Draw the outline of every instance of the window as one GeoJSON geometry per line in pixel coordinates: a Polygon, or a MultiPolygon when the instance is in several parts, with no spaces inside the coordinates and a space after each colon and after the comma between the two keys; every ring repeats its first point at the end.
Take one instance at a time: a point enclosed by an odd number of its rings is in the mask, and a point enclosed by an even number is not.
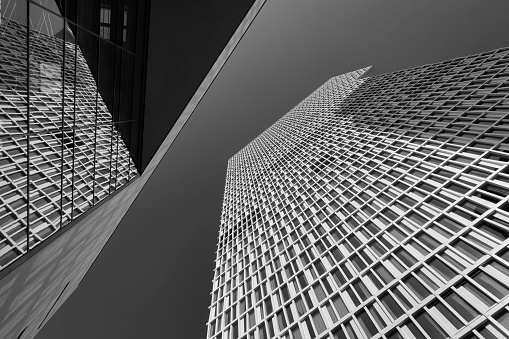
{"type": "Polygon", "coordinates": [[[101,4],[100,15],[100,37],[108,40],[110,39],[111,17],[111,6],[108,4],[101,4]]]}
{"type": "Polygon", "coordinates": [[[509,232],[504,230],[485,221],[480,224],[475,226],[478,228],[478,229],[487,234],[491,236],[501,242],[505,241],[509,236],[509,232]]]}
{"type": "Polygon", "coordinates": [[[386,284],[394,280],[394,277],[392,275],[383,265],[380,264],[373,268],[378,275],[386,284]]]}
{"type": "Polygon", "coordinates": [[[404,314],[404,312],[391,295],[387,294],[383,295],[380,299],[385,308],[390,314],[393,318],[393,319],[397,319],[398,318],[404,314]]]}
{"type": "Polygon", "coordinates": [[[498,298],[502,299],[509,294],[509,289],[504,285],[503,285],[483,272],[478,272],[473,275],[473,280],[483,287],[488,291],[498,298]]]}
{"type": "Polygon", "coordinates": [[[302,336],[300,330],[298,326],[296,326],[292,328],[291,331],[294,339],[302,339],[302,336]]]}
{"type": "Polygon", "coordinates": [[[502,325],[505,329],[509,330],[509,312],[506,310],[503,311],[495,317],[495,320],[502,325]]]}
{"type": "Polygon", "coordinates": [[[397,332],[394,332],[387,336],[388,339],[404,339],[400,333],[396,331],[397,332]]]}
{"type": "Polygon", "coordinates": [[[332,320],[333,323],[337,322],[338,320],[334,311],[332,307],[329,303],[325,303],[327,304],[325,305],[329,315],[332,320]]]}
{"type": "Polygon", "coordinates": [[[284,330],[284,327],[285,329],[287,325],[286,320],[282,311],[281,311],[277,313],[277,318],[280,331],[284,330]]]}
{"type": "Polygon", "coordinates": [[[319,302],[321,302],[326,296],[326,295],[321,285],[319,284],[315,284],[313,287],[315,294],[319,302]]]}
{"type": "Polygon", "coordinates": [[[334,306],[337,312],[340,317],[341,318],[349,314],[349,312],[345,304],[339,295],[332,299],[332,301],[334,306]]]}
{"type": "Polygon", "coordinates": [[[423,284],[414,277],[412,276],[411,276],[406,279],[402,282],[418,297],[419,300],[423,300],[425,298],[430,295],[430,293],[423,284]]]}
{"type": "Polygon", "coordinates": [[[426,339],[419,329],[417,327],[413,322],[409,322],[405,324],[404,327],[407,327],[414,336],[415,338],[420,339],[426,339]]]}
{"type": "Polygon", "coordinates": [[[298,314],[300,316],[304,315],[306,312],[307,311],[303,301],[301,297],[297,297],[299,298],[296,298],[295,303],[298,314]]]}
{"type": "Polygon", "coordinates": [[[413,306],[407,298],[403,294],[398,288],[392,288],[391,291],[405,308],[408,310],[413,306]]]}
{"type": "Polygon", "coordinates": [[[495,302],[483,292],[480,290],[475,286],[469,282],[465,282],[459,287],[462,287],[472,294],[481,302],[487,307],[490,307],[495,304],[495,302]]]}
{"type": "Polygon", "coordinates": [[[371,294],[366,287],[362,281],[358,280],[352,284],[357,293],[363,301],[367,300],[371,295],[371,294]]]}
{"type": "Polygon", "coordinates": [[[352,322],[349,322],[345,324],[345,328],[348,335],[351,339],[358,339],[358,337],[354,331],[352,326],[351,323],[352,322]]]}
{"type": "Polygon", "coordinates": [[[357,316],[359,323],[364,331],[366,333],[368,338],[375,336],[378,332],[374,324],[368,315],[365,311],[361,311],[357,316]]]}
{"type": "Polygon", "coordinates": [[[439,303],[435,305],[431,308],[434,308],[444,316],[457,330],[464,326],[457,316],[454,315],[444,304],[440,303],[439,303]]]}
{"type": "Polygon", "coordinates": [[[451,245],[461,253],[465,255],[465,256],[473,261],[476,261],[484,255],[484,254],[469,244],[462,240],[458,240],[458,241],[451,245]]]}
{"type": "Polygon", "coordinates": [[[430,317],[426,312],[424,312],[414,318],[416,319],[416,320],[419,324],[426,332],[430,337],[436,339],[441,338],[445,339],[449,337],[445,331],[437,324],[435,320],[430,317]]]}
{"type": "Polygon", "coordinates": [[[334,331],[333,334],[334,339],[347,339],[347,338],[342,328],[340,327],[334,331]]]}
{"type": "Polygon", "coordinates": [[[387,325],[384,320],[380,315],[377,310],[373,305],[368,306],[369,312],[375,321],[381,329],[385,328],[387,325]]]}
{"type": "Polygon", "coordinates": [[[453,309],[459,314],[468,322],[472,321],[475,317],[479,315],[479,312],[472,307],[462,298],[454,292],[451,292],[445,296],[444,295],[444,299],[452,309],[453,309]]]}
{"type": "Polygon", "coordinates": [[[315,325],[315,327],[318,333],[319,334],[325,331],[326,330],[326,326],[321,315],[319,311],[315,311],[311,316],[315,325]]]}
{"type": "Polygon", "coordinates": [[[450,268],[440,260],[436,258],[432,260],[428,263],[428,264],[447,281],[455,277],[457,274],[450,268]]]}
{"type": "Polygon", "coordinates": [[[254,311],[252,311],[248,313],[248,315],[247,319],[249,322],[249,328],[252,328],[255,324],[255,318],[254,311]]]}
{"type": "Polygon", "coordinates": [[[410,267],[418,261],[404,249],[398,249],[394,254],[408,267],[410,267]]]}
{"type": "Polygon", "coordinates": [[[464,228],[464,226],[453,220],[449,218],[445,217],[444,217],[436,221],[439,223],[447,229],[448,229],[454,233],[456,233],[460,231],[464,228]]]}

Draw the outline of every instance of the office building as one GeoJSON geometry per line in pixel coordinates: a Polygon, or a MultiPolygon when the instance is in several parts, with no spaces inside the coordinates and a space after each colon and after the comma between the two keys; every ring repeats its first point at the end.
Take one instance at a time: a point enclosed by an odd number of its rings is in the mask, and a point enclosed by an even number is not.
{"type": "MultiPolygon", "coordinates": [[[[125,143],[118,132],[120,123],[116,122],[97,88],[96,82],[83,53],[69,25],[46,8],[30,3],[28,8],[23,9],[14,1],[2,8],[2,20],[0,24],[2,53],[0,68],[2,111],[1,133],[5,136],[2,141],[2,207],[0,268],[4,268],[97,203],[138,175],[125,143]],[[27,11],[31,25],[28,36],[26,22],[27,11]]],[[[109,44],[102,39],[96,38],[95,43],[109,44]]],[[[80,39],[88,32],[79,30],[80,39]]],[[[127,96],[133,98],[132,91],[127,96]]]]}
{"type": "Polygon", "coordinates": [[[184,4],[130,0],[12,0],[0,2],[0,338],[31,338],[40,330],[78,285],[170,146],[180,130],[265,1],[235,1],[230,12],[213,16],[215,4],[205,4],[200,9],[184,4]],[[178,34],[165,34],[175,23],[182,31],[178,34]],[[195,39],[211,28],[213,32],[209,39],[195,39]],[[193,68],[182,66],[188,56],[193,62],[193,68]],[[185,15],[191,14],[200,21],[201,27],[185,15]],[[175,72],[187,80],[179,84],[175,72]],[[163,58],[172,62],[162,65],[157,63],[163,58]],[[168,47],[176,51],[169,54],[168,47]]]}
{"type": "Polygon", "coordinates": [[[373,75],[369,67],[330,79],[229,160],[219,235],[207,337],[213,339],[293,338],[364,339],[505,338],[509,335],[509,47],[382,75],[373,75]]]}

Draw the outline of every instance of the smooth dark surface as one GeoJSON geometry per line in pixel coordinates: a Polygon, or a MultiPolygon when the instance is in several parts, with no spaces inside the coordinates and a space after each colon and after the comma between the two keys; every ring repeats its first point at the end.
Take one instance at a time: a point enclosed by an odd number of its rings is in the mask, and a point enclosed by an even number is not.
{"type": "Polygon", "coordinates": [[[181,1],[152,0],[151,7],[147,76],[146,98],[141,170],[144,169],[190,100],[253,4],[255,0],[239,0],[205,1],[201,0],[181,1]]]}
{"type": "Polygon", "coordinates": [[[405,1],[274,0],[266,4],[215,81],[127,215],[80,286],[38,335],[36,339],[83,338],[205,338],[215,253],[226,171],[226,160],[332,76],[371,65],[383,73],[466,55],[509,45],[508,1],[503,0],[486,2],[474,0],[428,1],[413,2],[405,1]]]}
{"type": "MultiPolygon", "coordinates": [[[[52,0],[39,3],[39,4],[65,16],[68,24],[73,34],[65,33],[66,40],[73,40],[76,36],[76,41],[85,59],[97,85],[100,98],[106,105],[114,123],[130,153],[131,157],[137,169],[141,169],[141,157],[140,150],[142,143],[142,133],[143,105],[145,94],[145,82],[147,43],[150,1],[134,0],[52,0]]],[[[31,13],[40,8],[31,4],[31,13]]],[[[63,31],[58,35],[64,35],[63,31]]]]}

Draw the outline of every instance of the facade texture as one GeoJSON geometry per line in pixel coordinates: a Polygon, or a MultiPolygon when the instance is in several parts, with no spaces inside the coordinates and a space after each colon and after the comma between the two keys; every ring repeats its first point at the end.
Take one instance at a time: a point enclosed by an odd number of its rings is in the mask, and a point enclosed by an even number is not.
{"type": "Polygon", "coordinates": [[[214,277],[207,337],[216,339],[245,338],[350,338],[428,338],[509,338],[509,48],[497,50],[377,76],[367,77],[368,68],[332,78],[229,160],[214,277]]]}
{"type": "Polygon", "coordinates": [[[111,114],[97,89],[96,83],[80,47],[76,44],[74,35],[66,22],[43,7],[30,3],[22,9],[23,1],[14,2],[3,7],[0,25],[0,106],[0,131],[2,138],[0,157],[0,269],[4,268],[113,192],[138,174],[127,148],[115,125],[111,114]],[[25,24],[27,12],[31,23],[29,30],[25,24]]]}
{"type": "Polygon", "coordinates": [[[143,115],[138,110],[143,92],[139,74],[144,40],[141,34],[147,1],[113,0],[61,1],[57,0],[17,1],[0,2],[1,19],[0,28],[0,142],[0,249],[2,264],[0,272],[0,338],[32,339],[75,290],[138,195],[263,5],[265,0],[256,0],[211,68],[144,169],[139,173],[140,156],[139,145],[143,115]],[[38,216],[27,220],[28,211],[38,216]],[[26,242],[30,233],[30,247],[26,242]],[[99,18],[95,26],[93,17],[99,18]]]}

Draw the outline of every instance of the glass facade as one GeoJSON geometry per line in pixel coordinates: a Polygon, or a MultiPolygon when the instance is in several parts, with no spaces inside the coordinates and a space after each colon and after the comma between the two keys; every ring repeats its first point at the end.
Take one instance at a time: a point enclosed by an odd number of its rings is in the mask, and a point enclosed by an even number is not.
{"type": "Polygon", "coordinates": [[[378,76],[362,77],[368,68],[332,78],[229,160],[215,267],[207,337],[213,339],[294,338],[362,339],[367,338],[428,338],[508,338],[509,332],[509,47],[378,76]]]}
{"type": "Polygon", "coordinates": [[[141,122],[142,64],[143,39],[138,42],[136,26],[143,27],[135,11],[145,6],[145,2],[129,1],[61,1],[57,0],[19,1],[0,2],[0,141],[0,270],[6,267],[138,175],[136,164],[141,122]]]}

